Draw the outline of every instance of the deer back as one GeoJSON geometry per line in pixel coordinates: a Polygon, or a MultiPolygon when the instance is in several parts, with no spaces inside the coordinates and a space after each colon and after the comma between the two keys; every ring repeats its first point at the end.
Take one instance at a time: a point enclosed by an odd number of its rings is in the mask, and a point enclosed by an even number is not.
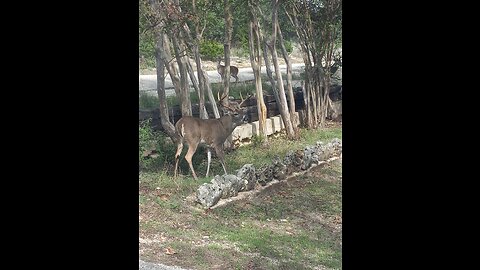
{"type": "Polygon", "coordinates": [[[208,145],[217,145],[222,144],[226,139],[233,131],[236,126],[232,120],[232,116],[226,115],[220,118],[216,119],[202,119],[189,116],[185,116],[180,119],[175,125],[177,134],[182,138],[189,144],[194,143],[205,143],[208,145]]]}

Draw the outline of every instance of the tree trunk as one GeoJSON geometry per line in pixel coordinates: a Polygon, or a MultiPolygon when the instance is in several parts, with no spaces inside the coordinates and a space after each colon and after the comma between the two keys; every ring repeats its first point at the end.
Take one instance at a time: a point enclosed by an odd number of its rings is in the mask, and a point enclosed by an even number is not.
{"type": "Polygon", "coordinates": [[[207,95],[212,106],[215,117],[216,118],[220,118],[220,116],[216,101],[211,88],[209,80],[208,75],[205,71],[203,74],[207,92],[207,95]]]}
{"type": "MultiPolygon", "coordinates": [[[[259,23],[256,18],[256,14],[255,10],[251,1],[247,4],[249,4],[251,15],[249,26],[249,43],[250,53],[249,51],[251,65],[253,70],[255,81],[256,92],[257,100],[257,106],[259,121],[259,126],[258,135],[263,139],[263,143],[266,144],[268,143],[268,139],[266,131],[266,125],[267,109],[263,97],[263,92],[261,78],[260,74],[261,72],[261,61],[260,50],[261,46],[260,41],[260,33],[259,23]]],[[[258,0],[254,4],[258,6],[258,0]]]]}
{"type": "Polygon", "coordinates": [[[298,120],[295,111],[295,101],[293,92],[292,81],[292,68],[290,59],[287,51],[285,47],[282,32],[279,25],[277,23],[277,29],[279,37],[279,43],[281,47],[282,55],[285,61],[287,68],[287,90],[289,101],[290,118],[292,123],[295,136],[295,138],[299,138],[298,120]]]}
{"type": "Polygon", "coordinates": [[[180,87],[181,93],[180,98],[181,104],[182,116],[191,116],[192,114],[189,86],[188,79],[185,55],[182,55],[185,51],[183,46],[180,45],[178,37],[175,35],[179,33],[173,33],[172,38],[175,55],[180,72],[180,87]]]}
{"type": "Polygon", "coordinates": [[[272,17],[272,35],[270,43],[268,46],[272,55],[272,61],[275,68],[276,77],[279,100],[279,108],[282,119],[285,125],[286,132],[289,139],[295,139],[296,135],[291,121],[285,94],[281,72],[279,67],[277,54],[276,49],[276,33],[278,25],[278,18],[277,14],[278,8],[278,0],[272,0],[272,10],[273,8],[272,17]]]}
{"type": "MultiPolygon", "coordinates": [[[[206,112],[205,103],[205,93],[206,85],[203,68],[202,69],[202,64],[198,47],[197,43],[194,47],[194,52],[197,69],[197,74],[199,82],[199,101],[200,111],[205,113],[199,115],[203,119],[209,119],[207,110],[206,112]]],[[[199,39],[196,40],[199,42],[199,39]]]]}
{"type": "Polygon", "coordinates": [[[230,52],[231,40],[233,29],[232,17],[231,6],[230,0],[224,0],[224,5],[225,27],[224,52],[225,71],[222,78],[224,85],[224,91],[223,95],[227,97],[222,100],[222,104],[228,105],[229,99],[228,100],[229,94],[230,78],[231,74],[230,67],[230,52]]]}
{"type": "Polygon", "coordinates": [[[315,78],[315,69],[312,58],[313,54],[310,48],[315,48],[315,44],[313,36],[313,32],[309,9],[307,6],[307,2],[298,2],[288,6],[292,15],[285,9],[286,13],[296,32],[299,42],[305,67],[305,80],[302,86],[305,97],[305,107],[307,120],[305,125],[309,128],[316,128],[317,111],[316,92],[318,85],[315,78]],[[299,10],[304,13],[301,17],[305,21],[300,21],[297,15],[299,10]]]}
{"type": "MultiPolygon", "coordinates": [[[[188,57],[187,58],[187,68],[189,75],[190,79],[192,82],[193,86],[197,93],[199,98],[199,114],[201,119],[208,119],[208,114],[205,107],[205,103],[203,91],[203,86],[200,86],[201,83],[198,82],[193,70],[193,68],[188,57]]],[[[194,54],[197,53],[198,55],[198,47],[196,51],[194,49],[194,54]]],[[[197,70],[198,70],[198,66],[197,65],[197,70]]],[[[200,77],[199,75],[199,79],[200,81],[200,77]]],[[[202,80],[203,82],[203,77],[202,80]]]]}
{"type": "Polygon", "coordinates": [[[162,57],[161,57],[164,46],[164,37],[162,33],[155,32],[155,35],[157,40],[155,50],[156,65],[157,79],[157,92],[159,100],[160,115],[162,127],[166,132],[168,136],[172,139],[172,141],[176,143],[178,139],[175,133],[175,129],[173,124],[169,120],[168,108],[166,102],[165,88],[164,85],[165,83],[164,66],[168,64],[164,61],[162,57]]]}
{"type": "Polygon", "coordinates": [[[164,41],[163,46],[163,51],[160,52],[160,55],[165,63],[165,66],[170,76],[177,97],[181,97],[180,79],[178,75],[176,64],[176,63],[173,59],[171,52],[170,47],[171,46],[169,38],[166,34],[162,34],[163,36],[164,41]]]}

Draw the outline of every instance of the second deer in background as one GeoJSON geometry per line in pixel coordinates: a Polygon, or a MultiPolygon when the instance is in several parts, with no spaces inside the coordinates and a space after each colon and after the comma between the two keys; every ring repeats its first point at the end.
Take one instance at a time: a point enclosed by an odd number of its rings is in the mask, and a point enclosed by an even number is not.
{"type": "MultiPolygon", "coordinates": [[[[230,75],[236,79],[235,84],[237,83],[238,79],[238,71],[239,73],[238,67],[231,65],[230,66],[230,75]]],[[[221,76],[223,81],[223,75],[225,72],[225,65],[222,65],[220,64],[222,59],[220,58],[219,57],[217,67],[217,71],[221,76]]]]}

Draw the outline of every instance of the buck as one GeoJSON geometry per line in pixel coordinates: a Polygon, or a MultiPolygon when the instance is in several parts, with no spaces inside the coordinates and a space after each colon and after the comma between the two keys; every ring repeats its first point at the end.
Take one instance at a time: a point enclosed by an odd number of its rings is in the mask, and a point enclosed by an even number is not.
{"type": "MultiPolygon", "coordinates": [[[[238,73],[239,71],[237,67],[235,66],[230,65],[230,75],[236,79],[235,84],[237,83],[238,79],[238,73]]],[[[220,64],[221,60],[219,57],[217,67],[217,72],[221,75],[222,79],[223,79],[225,71],[225,66],[220,64]]]]}
{"type": "Polygon", "coordinates": [[[207,168],[206,177],[208,177],[211,159],[211,148],[214,148],[226,175],[227,173],[224,161],[224,154],[223,145],[227,138],[237,126],[247,122],[246,108],[239,108],[251,95],[237,104],[232,104],[236,107],[221,105],[221,101],[225,96],[219,99],[218,104],[224,108],[224,115],[216,119],[202,119],[189,116],[182,117],[175,125],[176,134],[179,139],[177,146],[174,177],[177,177],[178,164],[183,148],[184,142],[189,146],[185,158],[188,163],[193,176],[196,180],[198,179],[192,164],[192,158],[199,144],[203,143],[207,145],[207,168]]]}

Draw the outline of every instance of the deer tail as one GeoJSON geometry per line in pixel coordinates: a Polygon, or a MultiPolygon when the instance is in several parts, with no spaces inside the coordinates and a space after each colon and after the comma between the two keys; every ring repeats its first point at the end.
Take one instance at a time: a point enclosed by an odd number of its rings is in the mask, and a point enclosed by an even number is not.
{"type": "Polygon", "coordinates": [[[178,139],[183,141],[183,140],[185,133],[185,128],[183,122],[184,121],[179,121],[175,126],[176,134],[178,138],[178,139]]]}

